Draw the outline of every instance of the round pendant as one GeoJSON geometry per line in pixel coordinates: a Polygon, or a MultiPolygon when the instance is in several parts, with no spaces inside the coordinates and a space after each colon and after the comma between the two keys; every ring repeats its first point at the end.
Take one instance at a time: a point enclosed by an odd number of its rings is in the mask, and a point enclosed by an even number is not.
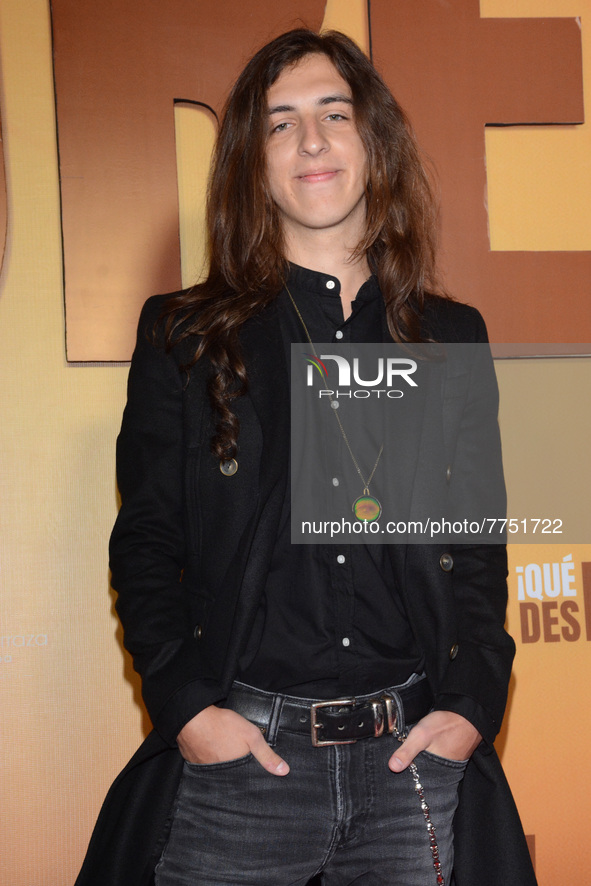
{"type": "Polygon", "coordinates": [[[362,521],[373,522],[379,518],[382,510],[381,505],[377,498],[367,495],[363,495],[354,502],[352,508],[356,518],[362,521]]]}

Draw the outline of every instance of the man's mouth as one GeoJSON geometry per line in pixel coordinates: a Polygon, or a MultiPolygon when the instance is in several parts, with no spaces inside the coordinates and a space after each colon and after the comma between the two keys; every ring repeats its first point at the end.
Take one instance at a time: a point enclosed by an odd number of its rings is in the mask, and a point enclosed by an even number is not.
{"type": "Polygon", "coordinates": [[[304,183],[311,183],[311,184],[329,181],[337,175],[339,170],[332,169],[324,170],[312,170],[296,177],[304,183]]]}

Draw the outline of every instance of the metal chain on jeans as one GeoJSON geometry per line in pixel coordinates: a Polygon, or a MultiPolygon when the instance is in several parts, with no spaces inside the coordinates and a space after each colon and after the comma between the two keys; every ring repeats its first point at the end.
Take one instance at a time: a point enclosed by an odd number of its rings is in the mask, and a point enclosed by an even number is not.
{"type": "MultiPolygon", "coordinates": [[[[430,810],[425,798],[424,790],[421,783],[416,763],[410,762],[409,767],[414,783],[414,789],[418,796],[426,823],[429,840],[429,844],[436,876],[436,880],[437,886],[445,886],[438,846],[435,833],[435,828],[430,816],[430,810]]],[[[403,743],[408,736],[408,732],[401,733],[395,725],[393,733],[395,738],[403,743]]]]}

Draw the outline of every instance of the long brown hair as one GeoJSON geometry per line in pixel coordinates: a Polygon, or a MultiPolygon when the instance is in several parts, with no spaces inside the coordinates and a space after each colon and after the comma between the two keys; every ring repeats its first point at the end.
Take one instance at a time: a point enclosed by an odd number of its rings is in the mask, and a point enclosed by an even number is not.
{"type": "Polygon", "coordinates": [[[267,91],[285,69],[312,53],[324,54],[351,88],[356,126],[368,154],[367,227],[353,257],[365,256],[372,271],[376,274],[385,301],[390,333],[395,341],[418,341],[420,318],[425,292],[436,286],[435,261],[436,210],[429,182],[407,118],[371,62],[351,39],[336,30],[318,34],[302,27],[283,34],[260,49],[242,71],[226,102],[214,154],[208,189],[207,216],[209,271],[206,281],[168,300],[165,310],[165,339],[168,350],[181,339],[197,334],[199,343],[187,368],[206,355],[213,365],[208,390],[218,420],[211,450],[221,459],[234,457],[237,451],[238,422],[231,410],[231,401],[247,390],[247,376],[238,341],[240,326],[270,303],[281,292],[287,272],[280,215],[266,184],[266,145],[268,134],[267,91]]]}

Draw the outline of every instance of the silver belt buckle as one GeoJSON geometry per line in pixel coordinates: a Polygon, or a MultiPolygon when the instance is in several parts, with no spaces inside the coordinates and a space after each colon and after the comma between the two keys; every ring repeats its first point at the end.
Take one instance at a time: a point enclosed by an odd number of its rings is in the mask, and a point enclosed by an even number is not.
{"type": "MultiPolygon", "coordinates": [[[[391,698],[384,696],[382,698],[374,699],[368,702],[372,710],[374,726],[374,737],[377,738],[383,735],[385,724],[389,733],[394,731],[396,723],[396,712],[391,698]],[[384,717],[384,707],[386,712],[386,717],[384,717]]],[[[342,707],[347,706],[354,707],[357,701],[353,698],[331,701],[316,702],[311,705],[311,737],[313,746],[318,747],[357,743],[357,739],[340,740],[328,740],[324,741],[319,738],[319,731],[323,725],[317,722],[317,710],[326,707],[342,707]]]]}
{"type": "Polygon", "coordinates": [[[386,712],[386,724],[387,732],[391,734],[395,731],[397,723],[397,712],[392,698],[388,696],[382,696],[381,701],[384,704],[386,712]]]}
{"type": "Polygon", "coordinates": [[[322,741],[319,737],[319,730],[324,726],[316,721],[317,711],[322,708],[329,707],[343,707],[347,706],[354,707],[357,699],[353,698],[348,699],[343,699],[317,702],[311,704],[311,739],[313,747],[321,747],[356,743],[356,739],[352,739],[340,741],[336,740],[330,740],[322,741]]]}

